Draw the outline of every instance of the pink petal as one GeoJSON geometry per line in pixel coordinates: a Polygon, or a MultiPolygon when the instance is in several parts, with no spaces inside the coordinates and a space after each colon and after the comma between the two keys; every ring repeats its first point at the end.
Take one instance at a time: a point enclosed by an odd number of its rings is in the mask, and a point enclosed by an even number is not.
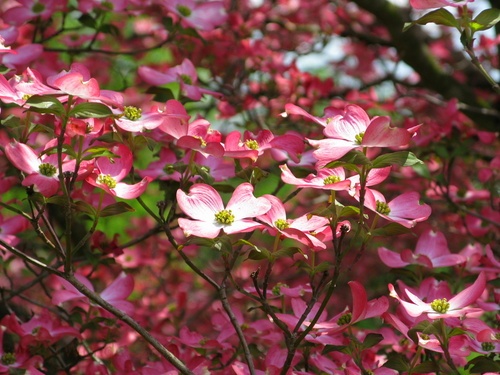
{"type": "Polygon", "coordinates": [[[409,263],[402,260],[400,255],[398,253],[391,251],[388,249],[384,247],[380,247],[379,249],[378,247],[378,254],[383,263],[392,268],[400,268],[404,267],[409,264],[409,263]]]}
{"type": "Polygon", "coordinates": [[[257,222],[249,219],[241,219],[243,220],[238,220],[234,222],[230,225],[227,225],[223,227],[224,232],[228,234],[241,233],[247,233],[264,227],[263,224],[257,222]]]}
{"type": "Polygon", "coordinates": [[[53,84],[54,87],[58,88],[65,93],[85,99],[89,99],[98,98],[100,95],[100,91],[98,82],[93,77],[86,81],[85,82],[83,77],[80,73],[76,72],[74,73],[69,73],[55,80],[53,84]]]}
{"type": "Polygon", "coordinates": [[[157,86],[176,81],[176,75],[171,73],[161,73],[149,67],[145,66],[138,67],[138,74],[146,83],[157,86]]]}
{"type": "Polygon", "coordinates": [[[319,161],[323,162],[327,162],[334,161],[339,159],[353,149],[359,147],[358,145],[351,141],[339,139],[329,139],[315,140],[307,139],[307,141],[310,145],[317,149],[313,152],[313,156],[319,161]]]}
{"type": "Polygon", "coordinates": [[[114,301],[126,299],[132,292],[134,287],[134,280],[131,274],[127,275],[123,272],[105,289],[100,293],[101,297],[107,301],[111,303],[114,301]]]}
{"type": "Polygon", "coordinates": [[[362,146],[377,147],[395,147],[404,146],[408,144],[411,138],[411,134],[405,129],[393,127],[390,126],[390,118],[385,116],[373,118],[364,135],[362,141],[362,146]]]}
{"type": "Polygon", "coordinates": [[[368,305],[367,300],[367,296],[366,291],[362,284],[356,281],[349,281],[349,285],[353,299],[352,314],[351,323],[357,322],[362,319],[366,313],[367,305],[368,305]]]}
{"type": "Polygon", "coordinates": [[[327,122],[323,119],[313,116],[301,108],[293,104],[289,103],[285,105],[285,113],[288,114],[296,115],[300,115],[307,118],[308,119],[315,122],[320,125],[324,127],[326,126],[327,122]]]}
{"type": "Polygon", "coordinates": [[[147,188],[148,184],[152,181],[152,178],[146,176],[139,182],[135,184],[131,185],[120,182],[117,183],[115,187],[111,190],[117,197],[125,199],[134,199],[138,197],[144,193],[147,188]]]}
{"type": "Polygon", "coordinates": [[[324,131],[325,136],[332,138],[344,139],[355,143],[356,136],[367,131],[370,120],[365,111],[359,106],[353,104],[351,105],[347,105],[344,110],[344,114],[338,115],[332,118],[330,122],[327,125],[324,131]]]}
{"type": "Polygon", "coordinates": [[[417,221],[421,221],[425,220],[429,217],[431,213],[431,209],[429,205],[419,203],[420,197],[417,192],[409,192],[398,196],[390,202],[388,204],[391,210],[389,217],[397,217],[413,219],[417,221]]]}
{"type": "Polygon", "coordinates": [[[239,185],[238,185],[227,205],[227,209],[231,210],[236,220],[255,217],[267,213],[271,208],[271,204],[265,197],[257,198],[253,195],[254,187],[249,183],[244,183],[239,185]]]}
{"type": "Polygon", "coordinates": [[[28,146],[22,143],[15,141],[14,142],[8,143],[5,147],[5,154],[7,157],[16,168],[24,172],[29,174],[34,173],[39,173],[39,167],[41,162],[33,150],[28,146]]]}
{"type": "Polygon", "coordinates": [[[481,295],[484,291],[486,287],[486,277],[484,273],[485,272],[481,272],[475,282],[470,286],[449,300],[450,310],[460,309],[464,307],[468,306],[476,301],[481,295]]]}
{"type": "MultiPolygon", "coordinates": [[[[193,235],[204,238],[208,238],[212,239],[218,236],[223,226],[215,222],[215,218],[212,223],[205,221],[199,221],[191,220],[183,218],[179,218],[178,221],[179,226],[183,231],[186,237],[193,235]]],[[[214,215],[212,212],[212,217],[214,215]]]]}
{"type": "Polygon", "coordinates": [[[194,184],[190,189],[188,195],[181,190],[177,190],[177,199],[180,209],[186,214],[192,218],[198,220],[210,223],[214,221],[214,215],[224,209],[224,204],[218,192],[211,186],[204,184],[194,184]]]}

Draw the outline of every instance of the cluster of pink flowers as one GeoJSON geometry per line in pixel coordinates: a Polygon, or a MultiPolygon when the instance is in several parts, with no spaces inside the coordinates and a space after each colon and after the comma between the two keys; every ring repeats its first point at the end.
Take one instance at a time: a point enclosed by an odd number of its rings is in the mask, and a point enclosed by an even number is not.
{"type": "MultiPolygon", "coordinates": [[[[381,104],[374,91],[347,90],[345,100],[331,99],[337,89],[330,78],[323,80],[286,62],[285,49],[299,51],[304,45],[317,43],[311,31],[318,27],[340,35],[357,16],[356,24],[374,27],[371,15],[356,8],[332,10],[331,2],[237,2],[178,0],[83,1],[21,0],[0,4],[0,62],[5,74],[0,75],[1,124],[0,135],[0,374],[207,374],[378,374],[458,372],[460,368],[496,368],[500,332],[497,326],[500,295],[493,282],[498,276],[500,263],[495,255],[500,201],[495,194],[500,159],[494,137],[471,126],[452,100],[434,116],[420,98],[394,97],[381,104]],[[472,162],[442,145],[458,132],[489,147],[485,157],[472,162]],[[247,121],[245,131],[234,126],[232,121],[247,121]],[[311,114],[327,102],[322,117],[311,114]],[[61,51],[71,57],[71,64],[56,54],[61,51]],[[415,154],[415,144],[423,150],[421,161],[415,154]],[[132,64],[127,55],[139,56],[132,64]],[[295,29],[298,38],[287,37],[295,29]]],[[[339,72],[359,71],[360,83],[377,79],[376,56],[352,43],[344,50],[357,56],[357,63],[338,62],[339,72]]],[[[411,0],[412,8],[464,7],[471,1],[411,0]]]]}

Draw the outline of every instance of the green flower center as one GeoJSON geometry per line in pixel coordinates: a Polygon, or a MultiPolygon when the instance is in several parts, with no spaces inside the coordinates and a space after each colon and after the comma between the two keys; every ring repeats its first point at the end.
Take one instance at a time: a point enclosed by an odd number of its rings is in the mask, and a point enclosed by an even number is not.
{"type": "Polygon", "coordinates": [[[7,365],[7,366],[10,365],[14,364],[16,361],[16,357],[14,353],[10,353],[8,352],[3,354],[0,360],[2,364],[7,365]]]}
{"type": "Polygon", "coordinates": [[[108,174],[106,175],[102,174],[101,173],[97,179],[97,182],[101,184],[105,185],[112,189],[113,188],[115,188],[117,184],[117,181],[112,177],[108,174]]]}
{"type": "Polygon", "coordinates": [[[280,296],[281,294],[281,287],[288,287],[287,284],[281,283],[277,283],[272,289],[272,294],[276,296],[280,296]]]}
{"type": "Polygon", "coordinates": [[[337,323],[339,326],[348,324],[351,322],[352,318],[352,314],[349,312],[348,312],[344,314],[338,319],[337,323]]]}
{"type": "Polygon", "coordinates": [[[56,167],[51,164],[47,163],[43,163],[39,165],[39,170],[40,174],[45,175],[43,176],[51,177],[55,175],[57,171],[56,167]]]}
{"type": "Polygon", "coordinates": [[[361,133],[360,133],[355,136],[355,140],[357,144],[361,144],[365,133],[363,132],[361,133]]]}
{"type": "Polygon", "coordinates": [[[37,14],[42,13],[45,9],[45,5],[41,3],[35,3],[32,8],[33,13],[37,14]]]}
{"type": "Polygon", "coordinates": [[[259,147],[259,145],[257,141],[249,139],[245,141],[245,145],[250,149],[253,150],[257,150],[259,147]]]}
{"type": "Polygon", "coordinates": [[[234,215],[233,215],[231,210],[223,210],[215,214],[215,218],[218,223],[222,224],[229,225],[233,223],[235,219],[234,215]]]}
{"type": "Polygon", "coordinates": [[[391,211],[387,203],[376,200],[376,211],[381,214],[386,215],[388,215],[391,211]]]}
{"type": "Polygon", "coordinates": [[[135,121],[142,117],[142,109],[132,106],[126,106],[124,107],[124,111],[123,113],[126,118],[130,120],[135,121]]]}
{"type": "Polygon", "coordinates": [[[191,9],[188,7],[184,5],[177,5],[177,10],[181,15],[185,17],[189,17],[192,13],[191,9]]]}
{"type": "Polygon", "coordinates": [[[274,224],[279,230],[283,230],[289,228],[290,224],[284,219],[277,219],[274,223],[274,224]]]}
{"type": "Polygon", "coordinates": [[[338,176],[334,175],[331,175],[323,179],[324,186],[325,185],[336,183],[340,181],[342,179],[338,176]]]}
{"type": "Polygon", "coordinates": [[[174,165],[172,164],[167,164],[163,169],[164,172],[168,175],[170,175],[174,173],[175,171],[174,165]]]}
{"type": "Polygon", "coordinates": [[[491,351],[495,349],[495,345],[491,342],[485,342],[481,343],[481,348],[485,351],[491,351]]]}
{"type": "Polygon", "coordinates": [[[192,79],[189,75],[185,74],[181,74],[180,77],[182,81],[186,84],[191,85],[193,83],[192,79]]]}
{"type": "Polygon", "coordinates": [[[421,339],[425,340],[429,340],[430,338],[430,336],[428,334],[422,333],[420,337],[421,337],[421,339]]]}
{"type": "Polygon", "coordinates": [[[430,305],[431,308],[435,311],[439,313],[445,313],[449,310],[450,306],[450,305],[446,298],[442,298],[444,299],[435,299],[430,305]]]}

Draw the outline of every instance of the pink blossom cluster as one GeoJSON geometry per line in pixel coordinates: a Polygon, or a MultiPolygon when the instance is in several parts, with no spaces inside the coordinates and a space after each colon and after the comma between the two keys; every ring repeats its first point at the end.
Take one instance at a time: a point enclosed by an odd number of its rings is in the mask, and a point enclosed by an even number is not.
{"type": "MultiPolygon", "coordinates": [[[[297,55],[318,44],[317,27],[330,36],[377,31],[377,38],[389,38],[370,14],[357,7],[323,1],[262,1],[128,0],[94,1],[17,0],[0,4],[0,118],[0,374],[297,374],[371,374],[462,373],[466,368],[485,373],[498,368],[499,332],[498,248],[500,155],[495,133],[480,130],[459,111],[464,105],[452,99],[437,107],[426,100],[426,93],[410,80],[382,102],[376,90],[345,88],[331,78],[324,79],[298,68],[298,60],[289,63],[290,51],[297,55]],[[323,107],[323,116],[313,115],[323,107]]],[[[380,79],[379,58],[394,60],[390,47],[377,53],[358,42],[344,44],[345,59],[332,63],[338,73],[356,77],[362,87],[380,79]]],[[[463,7],[471,1],[410,1],[418,10],[446,6],[463,7]]],[[[431,46],[435,54],[449,57],[445,38],[431,46]]],[[[493,97],[479,91],[484,102],[493,97]]]]}

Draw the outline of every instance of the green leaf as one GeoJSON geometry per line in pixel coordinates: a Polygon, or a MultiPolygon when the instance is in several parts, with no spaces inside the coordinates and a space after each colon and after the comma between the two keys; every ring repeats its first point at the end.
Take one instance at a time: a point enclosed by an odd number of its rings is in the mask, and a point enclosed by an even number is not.
{"type": "Polygon", "coordinates": [[[97,27],[95,19],[87,13],[84,13],[79,19],[78,18],[79,22],[85,26],[95,29],[97,27]]]}
{"type": "Polygon", "coordinates": [[[64,207],[65,206],[67,206],[67,200],[65,197],[57,195],[46,199],[46,202],[52,204],[64,207]]]}
{"type": "Polygon", "coordinates": [[[291,257],[298,252],[301,252],[299,248],[295,247],[289,247],[281,249],[280,249],[272,254],[273,258],[276,259],[277,259],[285,257],[291,257]]]}
{"type": "Polygon", "coordinates": [[[338,218],[345,217],[356,216],[360,214],[360,210],[358,207],[352,206],[343,206],[338,214],[338,218]]]}
{"type": "Polygon", "coordinates": [[[127,212],[133,212],[136,210],[128,204],[124,202],[116,202],[105,207],[99,214],[100,217],[105,217],[112,216],[120,214],[127,212]]]}
{"type": "Polygon", "coordinates": [[[475,358],[468,362],[465,368],[470,368],[470,373],[478,373],[482,374],[486,372],[495,373],[500,373],[500,360],[491,358],[485,356],[481,356],[475,358]]]}
{"type": "Polygon", "coordinates": [[[251,250],[247,258],[247,259],[256,260],[265,260],[263,259],[271,260],[272,256],[272,254],[266,249],[254,249],[252,250],[251,250]]]}
{"type": "Polygon", "coordinates": [[[357,170],[357,166],[362,165],[367,165],[371,163],[371,162],[361,151],[357,150],[351,150],[341,158],[339,160],[329,163],[324,167],[329,168],[334,168],[340,166],[342,166],[350,170],[357,170]]]}
{"type": "Polygon", "coordinates": [[[61,102],[56,98],[52,96],[46,95],[40,96],[42,95],[33,95],[27,100],[25,105],[29,105],[29,110],[39,113],[48,114],[52,114],[56,115],[61,116],[65,113],[65,109],[61,102]]]}
{"type": "Polygon", "coordinates": [[[391,165],[408,166],[412,166],[418,164],[423,164],[423,162],[415,156],[412,152],[406,151],[401,151],[392,153],[388,154],[385,154],[378,157],[373,161],[372,166],[374,168],[383,168],[391,165]]]}
{"type": "Polygon", "coordinates": [[[413,366],[412,372],[415,373],[434,373],[439,370],[439,366],[435,363],[433,362],[427,361],[419,364],[414,367],[413,366]]]}
{"type": "MultiPolygon", "coordinates": [[[[62,153],[66,154],[74,158],[78,157],[77,156],[72,146],[67,144],[63,144],[61,148],[62,148],[62,153]]],[[[55,146],[48,148],[41,152],[41,155],[47,154],[46,155],[56,154],[57,152],[58,146],[55,146]]]]}
{"type": "Polygon", "coordinates": [[[414,21],[409,23],[404,24],[403,31],[409,30],[408,29],[416,24],[423,25],[430,23],[434,23],[440,25],[454,27],[460,30],[460,25],[459,20],[455,19],[452,13],[447,10],[443,8],[441,8],[430,12],[424,15],[420,18],[414,21]]]}
{"type": "Polygon", "coordinates": [[[383,340],[383,335],[374,333],[368,333],[363,342],[362,347],[363,349],[367,349],[372,347],[376,345],[381,341],[383,340]]]}
{"type": "Polygon", "coordinates": [[[172,99],[176,99],[176,95],[175,95],[173,90],[169,88],[157,87],[149,87],[151,88],[147,89],[146,93],[154,95],[153,100],[161,102],[165,102],[172,99]]]}
{"type": "Polygon", "coordinates": [[[78,202],[74,202],[73,207],[77,212],[81,212],[86,214],[92,217],[96,217],[97,213],[96,209],[90,204],[86,202],[82,201],[76,201],[78,202]]]}
{"type": "Polygon", "coordinates": [[[322,351],[322,355],[327,354],[331,352],[342,352],[345,350],[346,346],[330,345],[326,345],[322,351]]]}
{"type": "Polygon", "coordinates": [[[90,147],[83,152],[87,155],[82,159],[85,160],[91,160],[98,157],[118,158],[121,157],[117,155],[110,151],[108,148],[100,146],[95,146],[97,147],[90,147]]]}
{"type": "Polygon", "coordinates": [[[391,236],[405,234],[413,232],[408,228],[405,227],[398,223],[393,222],[386,225],[384,227],[378,228],[372,231],[371,234],[373,237],[380,236],[391,236]]]}
{"type": "Polygon", "coordinates": [[[486,9],[479,13],[477,17],[473,19],[470,25],[471,28],[474,32],[479,31],[486,30],[492,27],[497,24],[500,20],[500,9],[491,8],[493,9],[486,9]]]}
{"type": "Polygon", "coordinates": [[[383,367],[393,369],[399,372],[400,373],[408,372],[410,368],[410,364],[406,358],[401,354],[391,354],[388,356],[388,360],[384,363],[383,367]]]}
{"type": "Polygon", "coordinates": [[[90,102],[78,104],[70,111],[69,116],[79,118],[103,118],[111,116],[113,114],[110,108],[104,104],[98,103],[93,103],[90,102]]]}
{"type": "Polygon", "coordinates": [[[213,247],[216,250],[223,253],[228,254],[232,253],[233,248],[231,240],[228,236],[224,235],[223,236],[216,238],[213,247]]]}

